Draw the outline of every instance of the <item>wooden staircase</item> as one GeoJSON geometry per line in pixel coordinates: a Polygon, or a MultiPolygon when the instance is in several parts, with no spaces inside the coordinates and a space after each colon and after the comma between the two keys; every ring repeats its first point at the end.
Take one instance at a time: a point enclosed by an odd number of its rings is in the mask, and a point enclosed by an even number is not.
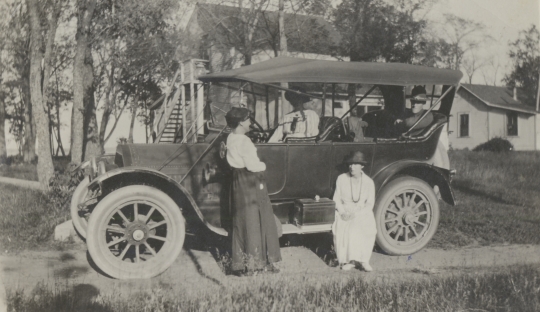
{"type": "Polygon", "coordinates": [[[182,112],[180,107],[181,103],[176,103],[173,108],[167,122],[164,127],[163,131],[159,137],[158,143],[176,143],[179,136],[181,136],[182,122],[182,112]]]}
{"type": "Polygon", "coordinates": [[[161,143],[196,142],[199,134],[204,134],[204,123],[203,104],[204,96],[202,82],[197,80],[198,75],[205,73],[205,60],[192,59],[183,62],[175,74],[165,94],[153,103],[149,108],[154,111],[155,116],[154,131],[155,136],[154,143],[161,143]],[[189,89],[189,96],[185,96],[189,89]]]}
{"type": "Polygon", "coordinates": [[[169,89],[170,91],[164,96],[163,103],[156,111],[156,118],[157,122],[156,127],[156,133],[157,135],[154,143],[176,143],[182,135],[182,106],[180,100],[184,86],[182,81],[178,82],[177,81],[180,71],[179,69],[175,75],[169,89]]]}

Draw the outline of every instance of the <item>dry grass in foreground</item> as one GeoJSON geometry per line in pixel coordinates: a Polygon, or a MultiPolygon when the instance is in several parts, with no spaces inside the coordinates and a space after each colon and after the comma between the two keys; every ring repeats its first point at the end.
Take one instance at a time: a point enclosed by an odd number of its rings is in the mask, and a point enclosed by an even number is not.
{"type": "Polygon", "coordinates": [[[8,251],[46,247],[54,244],[52,238],[55,226],[70,219],[69,207],[59,205],[48,196],[42,192],[9,185],[1,185],[0,190],[0,251],[8,251]]]}
{"type": "Polygon", "coordinates": [[[150,294],[138,294],[128,299],[120,298],[111,294],[102,295],[90,285],[80,285],[68,290],[62,290],[62,286],[56,285],[54,290],[41,285],[30,295],[26,296],[21,291],[9,292],[8,297],[9,311],[80,311],[275,311],[540,311],[540,272],[537,266],[519,266],[498,273],[468,274],[454,274],[444,277],[423,278],[400,283],[378,282],[367,282],[358,276],[344,280],[327,282],[308,278],[301,283],[283,277],[279,279],[254,279],[249,283],[244,283],[236,287],[223,288],[219,291],[205,292],[194,298],[157,288],[150,294]]]}

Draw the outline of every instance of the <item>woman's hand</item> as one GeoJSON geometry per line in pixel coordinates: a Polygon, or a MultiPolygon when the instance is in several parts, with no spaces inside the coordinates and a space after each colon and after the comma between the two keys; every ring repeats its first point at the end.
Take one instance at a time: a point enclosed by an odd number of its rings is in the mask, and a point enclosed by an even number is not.
{"type": "Polygon", "coordinates": [[[355,213],[350,213],[346,212],[342,214],[340,214],[341,219],[344,221],[348,221],[354,219],[355,215],[355,213]]]}

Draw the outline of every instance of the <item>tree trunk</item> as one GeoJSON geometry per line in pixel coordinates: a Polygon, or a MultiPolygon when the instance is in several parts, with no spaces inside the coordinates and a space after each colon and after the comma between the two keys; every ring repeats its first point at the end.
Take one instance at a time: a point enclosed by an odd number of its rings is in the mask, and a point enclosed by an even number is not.
{"type": "Polygon", "coordinates": [[[35,135],[35,121],[33,115],[33,111],[32,107],[30,85],[23,87],[24,93],[28,92],[27,95],[27,100],[25,101],[24,122],[24,132],[23,155],[23,162],[30,162],[34,160],[36,156],[35,147],[36,138],[35,135]]]}
{"type": "Polygon", "coordinates": [[[128,142],[130,143],[134,143],[133,136],[134,125],[136,118],[137,111],[138,105],[139,94],[137,93],[134,98],[134,101],[133,101],[131,113],[132,113],[129,131],[128,142]]]}
{"type": "MultiPolygon", "coordinates": [[[[78,14],[76,40],[76,50],[73,68],[73,105],[71,123],[71,146],[70,150],[72,163],[80,163],[85,157],[85,147],[89,147],[93,153],[95,152],[93,144],[86,146],[85,141],[88,139],[86,126],[92,124],[91,119],[87,114],[93,111],[95,120],[94,86],[93,83],[93,64],[91,52],[90,33],[90,25],[96,4],[96,0],[78,0],[78,14]]],[[[95,125],[97,129],[97,123],[95,125]]]]}
{"type": "Polygon", "coordinates": [[[114,77],[115,71],[115,67],[112,63],[109,76],[108,83],[104,98],[105,103],[101,120],[99,132],[99,142],[101,143],[101,147],[104,151],[104,145],[106,141],[105,138],[108,122],[109,124],[110,117],[112,113],[116,98],[116,92],[111,96],[111,92],[112,92],[115,80],[114,77]]]}
{"type": "Polygon", "coordinates": [[[104,155],[104,145],[100,143],[99,136],[99,130],[97,121],[96,108],[94,97],[94,89],[92,85],[90,96],[90,90],[88,93],[88,104],[85,110],[85,117],[87,121],[85,129],[85,139],[84,156],[84,160],[87,160],[94,156],[104,155]]]}
{"type": "MultiPolygon", "coordinates": [[[[1,99],[0,100],[0,165],[4,164],[6,163],[7,153],[6,142],[5,137],[5,103],[3,98],[1,99]]],[[[2,80],[0,76],[0,85],[2,80]]]]}
{"type": "Polygon", "coordinates": [[[65,157],[65,152],[64,150],[62,141],[61,136],[60,107],[61,107],[59,97],[59,95],[58,76],[56,75],[56,104],[56,118],[57,122],[56,126],[57,138],[57,146],[56,155],[58,156],[59,151],[63,152],[62,153],[62,156],[65,157]]]}
{"type": "Polygon", "coordinates": [[[37,137],[39,141],[37,171],[38,175],[38,179],[43,189],[47,188],[50,179],[54,173],[54,169],[50,152],[50,148],[48,120],[42,91],[42,60],[46,67],[46,63],[50,60],[44,59],[42,50],[43,44],[42,32],[38,8],[38,4],[36,0],[27,0],[27,7],[29,11],[30,19],[30,29],[31,33],[30,48],[30,89],[32,108],[36,123],[37,137]]]}

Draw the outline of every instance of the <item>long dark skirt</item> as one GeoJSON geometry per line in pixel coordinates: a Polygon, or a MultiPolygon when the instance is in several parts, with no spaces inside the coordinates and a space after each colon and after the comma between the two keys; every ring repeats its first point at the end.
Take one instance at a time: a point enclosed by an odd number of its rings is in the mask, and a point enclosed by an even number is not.
{"type": "Polygon", "coordinates": [[[244,168],[240,169],[233,169],[233,177],[231,189],[231,204],[233,220],[232,237],[232,270],[254,270],[263,268],[266,265],[281,260],[280,248],[276,225],[270,201],[268,195],[264,172],[251,172],[244,168]]]}

